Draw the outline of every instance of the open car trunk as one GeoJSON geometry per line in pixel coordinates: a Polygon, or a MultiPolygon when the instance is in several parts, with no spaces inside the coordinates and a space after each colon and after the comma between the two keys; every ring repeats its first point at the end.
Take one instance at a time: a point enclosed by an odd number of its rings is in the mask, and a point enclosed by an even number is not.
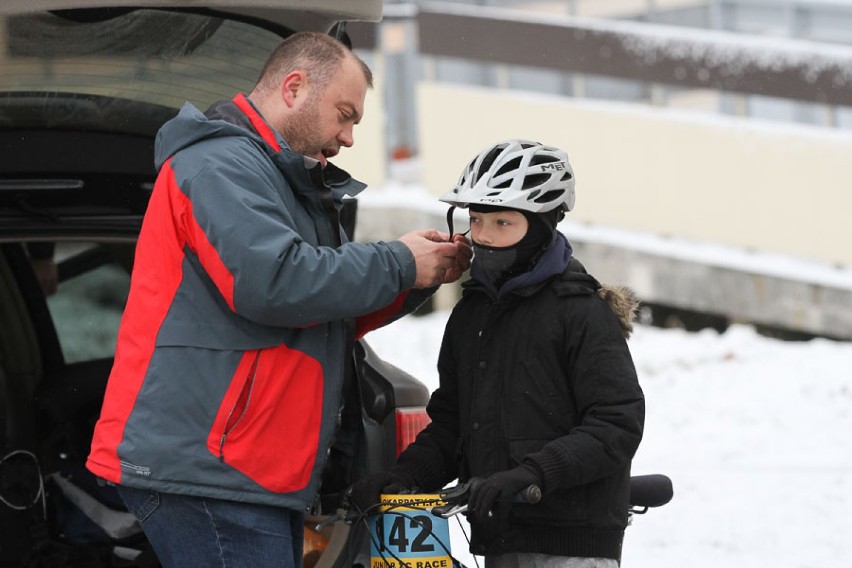
{"type": "MultiPolygon", "coordinates": [[[[83,468],[112,362],[116,333],[129,286],[135,242],[155,178],[153,157],[155,132],[188,100],[199,108],[251,89],[270,50],[294,30],[315,30],[345,38],[344,21],[380,19],[382,0],[262,1],[222,1],[201,7],[199,3],[6,0],[0,4],[0,162],[0,566],[19,566],[51,557],[57,566],[158,566],[143,537],[110,486],[100,484],[83,468]]],[[[379,359],[362,340],[353,350],[339,428],[308,529],[335,512],[345,488],[366,472],[390,467],[405,439],[398,437],[397,423],[423,426],[429,391],[417,380],[379,359]]],[[[345,526],[329,524],[320,532],[307,531],[305,566],[329,566],[349,562],[345,526]]],[[[341,214],[346,231],[353,235],[357,203],[351,200],[341,214]]]]}

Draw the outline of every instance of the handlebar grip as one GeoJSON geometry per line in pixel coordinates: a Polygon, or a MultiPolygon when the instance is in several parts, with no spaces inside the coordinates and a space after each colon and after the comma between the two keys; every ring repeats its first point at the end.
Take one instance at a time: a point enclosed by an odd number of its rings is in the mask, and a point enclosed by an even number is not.
{"type": "Polygon", "coordinates": [[[540,502],[542,495],[541,488],[537,485],[533,484],[520,491],[514,500],[520,502],[531,504],[536,504],[540,502]]]}
{"type": "MultiPolygon", "coordinates": [[[[513,496],[511,500],[512,502],[519,503],[536,504],[540,502],[542,495],[539,485],[531,484],[513,496]]],[[[469,484],[471,492],[472,494],[474,488],[482,483],[485,479],[476,477],[470,479],[469,484]]]]}

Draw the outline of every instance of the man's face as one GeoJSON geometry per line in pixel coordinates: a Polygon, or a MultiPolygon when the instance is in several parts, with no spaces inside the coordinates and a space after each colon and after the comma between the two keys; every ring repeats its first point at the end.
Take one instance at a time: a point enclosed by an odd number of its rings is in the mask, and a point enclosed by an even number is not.
{"type": "Polygon", "coordinates": [[[293,151],[318,159],[324,168],[328,159],[339,153],[341,146],[350,147],[354,144],[353,127],[359,123],[363,115],[367,84],[359,63],[353,58],[346,57],[341,63],[340,68],[322,91],[317,93],[313,88],[300,107],[284,124],[282,134],[293,151]]]}

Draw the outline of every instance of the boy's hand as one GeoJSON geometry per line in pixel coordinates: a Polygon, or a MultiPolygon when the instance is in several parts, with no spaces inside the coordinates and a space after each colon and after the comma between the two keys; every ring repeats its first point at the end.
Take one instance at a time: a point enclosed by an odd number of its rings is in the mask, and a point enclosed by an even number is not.
{"type": "Polygon", "coordinates": [[[344,508],[354,509],[360,512],[365,512],[372,506],[380,502],[380,494],[395,494],[409,492],[414,484],[406,476],[389,471],[383,471],[369,474],[355,482],[346,492],[344,499],[344,508]]]}
{"type": "Polygon", "coordinates": [[[523,464],[515,468],[493,474],[473,488],[469,502],[469,509],[477,520],[482,523],[487,523],[495,516],[506,513],[514,497],[527,487],[531,485],[541,485],[540,474],[534,466],[527,464],[523,464]]]}

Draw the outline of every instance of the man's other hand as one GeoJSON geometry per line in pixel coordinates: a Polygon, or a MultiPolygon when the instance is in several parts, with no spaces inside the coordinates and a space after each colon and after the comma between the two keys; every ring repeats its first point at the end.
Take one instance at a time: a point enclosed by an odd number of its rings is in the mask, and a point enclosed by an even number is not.
{"type": "Polygon", "coordinates": [[[453,237],[452,242],[457,246],[456,256],[452,266],[444,273],[443,283],[449,283],[457,281],[470,267],[472,256],[473,254],[470,241],[467,237],[457,232],[453,237]]]}
{"type": "Polygon", "coordinates": [[[416,267],[416,276],[414,288],[427,288],[458,279],[469,264],[469,250],[465,253],[464,248],[470,249],[469,244],[456,240],[450,241],[448,233],[442,233],[433,229],[423,229],[403,235],[400,239],[411,251],[414,256],[416,267]]]}

